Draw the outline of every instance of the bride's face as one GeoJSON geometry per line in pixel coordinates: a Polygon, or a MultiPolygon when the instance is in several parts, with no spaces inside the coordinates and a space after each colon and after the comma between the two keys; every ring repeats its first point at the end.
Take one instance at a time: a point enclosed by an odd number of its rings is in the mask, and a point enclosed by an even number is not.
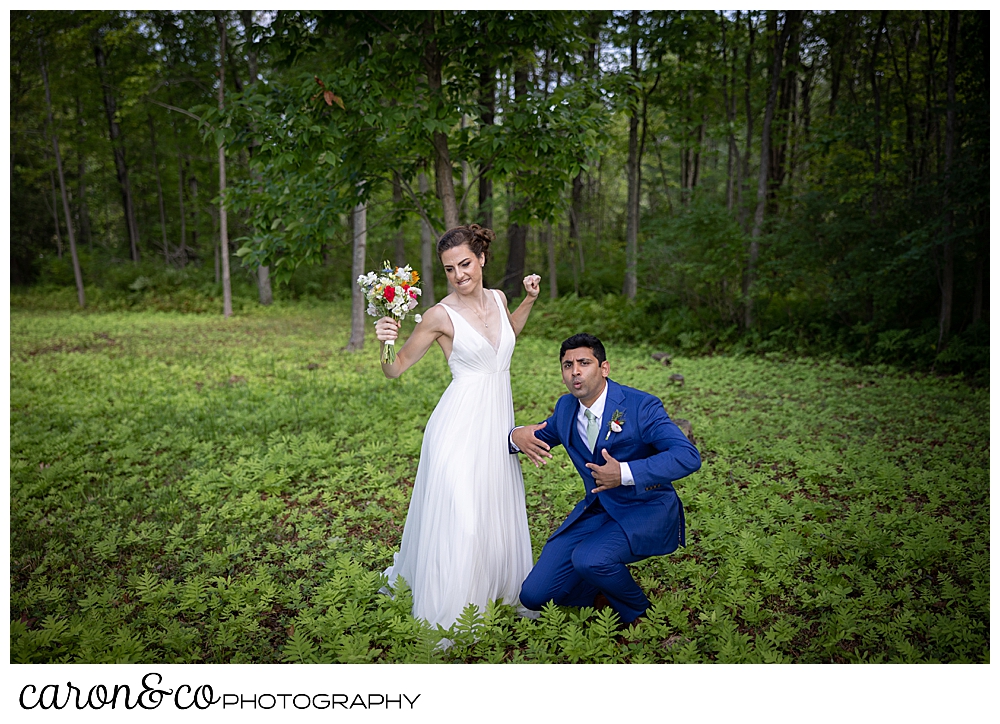
{"type": "Polygon", "coordinates": [[[483,266],[485,260],[483,255],[476,256],[468,245],[464,244],[444,251],[440,258],[449,283],[460,294],[467,294],[482,286],[483,266]]]}

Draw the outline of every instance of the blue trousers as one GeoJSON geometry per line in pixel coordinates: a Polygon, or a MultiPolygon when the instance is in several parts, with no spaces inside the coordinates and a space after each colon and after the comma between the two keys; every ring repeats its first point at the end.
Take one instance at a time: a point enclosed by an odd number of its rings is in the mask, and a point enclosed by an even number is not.
{"type": "Polygon", "coordinates": [[[520,601],[527,609],[540,610],[548,601],[567,606],[593,606],[596,594],[601,591],[624,623],[631,622],[649,607],[650,602],[628,571],[626,565],[646,558],[632,554],[624,531],[598,502],[593,504],[567,529],[546,543],[538,561],[522,585],[520,601]]]}

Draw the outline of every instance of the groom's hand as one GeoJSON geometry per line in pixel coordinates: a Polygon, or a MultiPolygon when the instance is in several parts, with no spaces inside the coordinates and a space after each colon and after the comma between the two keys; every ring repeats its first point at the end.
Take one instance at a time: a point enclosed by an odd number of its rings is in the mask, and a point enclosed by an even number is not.
{"type": "Polygon", "coordinates": [[[510,433],[511,441],[537,466],[546,464],[551,459],[550,446],[535,437],[534,431],[545,428],[547,423],[517,427],[510,433]]]}
{"type": "Polygon", "coordinates": [[[617,487],[621,484],[621,466],[619,462],[611,456],[606,448],[601,451],[606,462],[602,467],[592,463],[587,463],[586,467],[590,469],[598,486],[590,491],[594,493],[599,493],[617,487]]]}

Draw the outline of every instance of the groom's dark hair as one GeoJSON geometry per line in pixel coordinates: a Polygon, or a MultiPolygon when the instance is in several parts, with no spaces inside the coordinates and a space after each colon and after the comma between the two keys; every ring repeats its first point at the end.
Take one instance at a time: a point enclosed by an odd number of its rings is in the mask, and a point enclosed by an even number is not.
{"type": "Polygon", "coordinates": [[[561,362],[567,351],[585,347],[591,349],[599,364],[603,364],[606,360],[606,354],[604,346],[598,338],[588,333],[581,333],[571,336],[562,343],[560,351],[560,360],[561,362]]]}

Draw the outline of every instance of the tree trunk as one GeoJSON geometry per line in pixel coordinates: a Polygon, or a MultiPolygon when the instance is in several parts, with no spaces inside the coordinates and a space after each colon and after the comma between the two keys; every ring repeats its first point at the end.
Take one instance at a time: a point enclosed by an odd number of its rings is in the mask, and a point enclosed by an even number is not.
{"type": "MultiPolygon", "coordinates": [[[[626,212],[626,263],[622,294],[628,299],[634,299],[637,292],[637,267],[639,212],[639,143],[638,138],[639,116],[639,103],[634,91],[632,101],[633,105],[629,119],[627,207],[626,212]]],[[[630,71],[633,83],[638,83],[638,25],[639,11],[632,10],[631,17],[630,71]]]]}
{"type": "Polygon", "coordinates": [[[956,51],[960,17],[960,10],[950,10],[949,15],[947,50],[947,102],[944,170],[945,183],[944,206],[946,213],[945,236],[943,252],[944,262],[941,289],[942,294],[939,323],[939,336],[937,345],[939,352],[944,346],[950,333],[954,285],[954,242],[952,238],[955,229],[954,212],[951,202],[953,181],[952,176],[954,155],[955,133],[956,72],[956,51]]]}
{"type": "Polygon", "coordinates": [[[986,245],[982,245],[977,254],[974,272],[974,289],[972,315],[972,325],[977,324],[982,318],[984,291],[984,278],[988,264],[988,257],[986,251],[986,245]]]}
{"type": "Polygon", "coordinates": [[[549,276],[550,298],[555,300],[558,296],[555,237],[551,223],[546,223],[545,232],[548,256],[549,276]]]}
{"type": "MultiPolygon", "coordinates": [[[[436,130],[432,135],[432,142],[435,152],[435,172],[437,192],[442,204],[445,232],[460,225],[454,185],[453,170],[450,154],[447,135],[436,130]]],[[[439,96],[442,88],[442,72],[443,60],[436,44],[433,15],[425,22],[424,29],[426,45],[423,61],[426,69],[429,89],[432,95],[439,96]]]]}
{"type": "Polygon", "coordinates": [[[187,256],[187,249],[186,245],[187,233],[187,220],[184,199],[185,169],[182,154],[178,150],[178,165],[179,195],[178,199],[179,205],[180,231],[180,244],[178,250],[178,259],[182,268],[186,266],[187,256]]]}
{"type": "MultiPolygon", "coordinates": [[[[481,70],[479,81],[480,120],[483,127],[493,126],[494,122],[496,97],[496,69],[490,64],[485,64],[481,70]]],[[[493,229],[493,181],[489,174],[491,166],[487,165],[480,171],[478,191],[478,207],[479,223],[486,228],[493,229]]]]}
{"type": "Polygon", "coordinates": [[[907,36],[903,27],[900,33],[903,40],[904,63],[905,75],[900,72],[896,49],[892,41],[892,37],[887,29],[886,38],[895,75],[901,90],[902,101],[906,119],[906,128],[904,145],[909,173],[908,181],[911,185],[915,179],[915,165],[916,155],[914,147],[914,118],[912,102],[912,73],[910,60],[912,39],[912,34],[907,36]]]}
{"type": "MultiPolygon", "coordinates": [[[[703,114],[702,120],[697,129],[697,145],[693,152],[693,166],[690,186],[693,195],[693,189],[697,187],[700,174],[700,161],[702,156],[701,151],[705,141],[705,136],[707,116],[703,114]]],[[[641,172],[641,164],[639,168],[641,172]]]]}
{"type": "Polygon", "coordinates": [[[151,155],[155,173],[162,240],[165,265],[169,266],[170,261],[169,256],[169,246],[167,238],[165,207],[161,178],[156,153],[156,147],[155,128],[152,115],[148,114],[147,118],[150,131],[151,148],[151,155]]]}
{"type": "Polygon", "coordinates": [[[762,234],[768,190],[771,127],[774,114],[781,72],[783,51],[790,29],[794,22],[794,14],[799,11],[787,11],[785,20],[780,36],[777,31],[777,11],[768,11],[776,13],[770,23],[773,37],[773,54],[770,89],[766,104],[762,127],[761,155],[760,170],[758,178],[757,201],[747,263],[747,273],[744,280],[744,329],[749,330],[753,323],[753,313],[752,286],[755,280],[755,268],[759,253],[759,238],[762,234]]]}
{"type": "MultiPolygon", "coordinates": [[[[522,280],[525,274],[526,250],[527,237],[529,226],[516,223],[510,223],[507,230],[508,250],[508,256],[504,276],[500,286],[510,300],[519,294],[522,280]]],[[[528,75],[528,68],[520,61],[514,72],[514,102],[516,107],[524,103],[527,95],[528,75]]],[[[519,195],[512,194],[509,209],[511,218],[526,205],[526,200],[519,195]]]]}
{"type": "MultiPolygon", "coordinates": [[[[405,265],[405,236],[402,223],[396,231],[394,242],[394,264],[400,268],[405,265]]],[[[398,174],[394,172],[392,185],[394,206],[398,211],[402,206],[403,198],[401,182],[398,174]]]]}
{"type": "MultiPolygon", "coordinates": [[[[755,30],[753,24],[753,17],[749,11],[747,17],[748,39],[748,49],[745,61],[744,96],[746,124],[745,149],[742,160],[742,168],[740,174],[740,182],[737,194],[738,217],[741,228],[744,234],[749,233],[749,209],[743,195],[749,195],[750,169],[750,161],[753,133],[753,113],[751,95],[751,89],[753,66],[753,51],[755,35],[755,30]]],[[[748,288],[746,270],[744,271],[743,293],[745,298],[748,288]]]]}
{"type": "Polygon", "coordinates": [[[351,326],[351,335],[345,351],[358,351],[363,348],[365,333],[366,300],[360,287],[355,281],[365,273],[367,230],[367,205],[360,203],[355,206],[352,215],[353,250],[351,285],[352,291],[351,326]]]}
{"type": "MultiPolygon", "coordinates": [[[[470,165],[467,159],[462,159],[460,163],[461,173],[461,185],[463,200],[465,200],[469,185],[470,171],[470,165]]],[[[464,204],[460,210],[460,217],[465,224],[468,224],[469,215],[468,208],[468,204],[464,204]]],[[[468,117],[463,113],[460,122],[460,128],[464,130],[468,125],[468,117]]]]}
{"type": "Polygon", "coordinates": [[[788,155],[795,122],[794,114],[797,106],[797,77],[796,70],[799,64],[799,38],[801,11],[786,13],[783,35],[787,36],[787,52],[785,56],[784,69],[779,80],[779,91],[776,111],[772,121],[771,144],[771,154],[769,170],[768,197],[771,212],[777,212],[777,193],[783,184],[788,173],[788,155]]]}
{"type": "MultiPolygon", "coordinates": [[[[726,192],[727,211],[731,214],[735,205],[736,165],[739,161],[734,128],[736,115],[736,90],[735,86],[737,50],[734,42],[727,64],[726,21],[725,15],[720,14],[720,18],[722,38],[722,51],[725,74],[723,78],[723,90],[728,130],[727,139],[726,192]]],[[[738,27],[740,18],[740,11],[736,11],[734,27],[738,27]]]]}
{"type": "MultiPolygon", "coordinates": [[[[213,241],[214,267],[214,278],[216,286],[220,283],[221,279],[220,275],[221,271],[219,252],[220,246],[217,242],[213,241]]],[[[213,226],[217,226],[217,220],[213,213],[213,226]]]]}
{"type": "Polygon", "coordinates": [[[882,135],[881,128],[881,102],[880,85],[878,81],[876,63],[888,11],[882,10],[873,45],[869,70],[874,102],[874,133],[875,137],[874,150],[874,176],[872,194],[872,209],[871,213],[873,220],[878,216],[880,205],[879,191],[881,170],[882,135]]]}
{"type": "Polygon", "coordinates": [[[63,247],[61,231],[61,226],[58,216],[58,208],[59,206],[58,193],[56,188],[54,172],[50,169],[49,173],[52,196],[51,210],[53,218],[55,232],[55,236],[57,248],[57,258],[62,259],[63,255],[63,247]]]}
{"type": "Polygon", "coordinates": [[[64,172],[52,111],[51,95],[41,38],[37,39],[39,48],[41,71],[45,88],[47,119],[50,132],[53,151],[56,161],[63,208],[67,230],[74,273],[78,296],[78,303],[81,308],[85,307],[85,296],[81,270],[79,262],[64,172]]]}
{"type": "MultiPolygon", "coordinates": [[[[218,146],[219,178],[219,191],[220,201],[219,206],[220,258],[222,269],[222,276],[224,311],[224,317],[229,318],[232,314],[232,299],[228,242],[228,223],[225,199],[226,191],[226,163],[224,142],[220,142],[218,146]]],[[[224,96],[227,35],[225,22],[220,13],[216,12],[215,17],[220,36],[220,56],[218,98],[218,107],[221,114],[225,110],[224,96]]]]}
{"type": "Polygon", "coordinates": [[[184,198],[185,170],[179,135],[176,124],[172,119],[171,124],[174,132],[175,142],[178,149],[177,157],[178,167],[178,196],[180,227],[180,243],[177,252],[177,258],[182,268],[186,265],[187,257],[186,241],[187,227],[187,223],[184,198]]]}
{"type": "Polygon", "coordinates": [[[139,235],[125,154],[124,141],[120,127],[116,119],[117,109],[113,92],[107,78],[106,60],[100,38],[95,36],[94,45],[95,61],[100,75],[104,104],[109,125],[109,136],[112,144],[117,176],[120,186],[132,261],[137,264],[140,260],[139,235]]]}
{"type": "Polygon", "coordinates": [[[92,252],[92,239],[91,226],[87,201],[85,177],[86,166],[85,157],[83,150],[84,146],[83,130],[85,123],[81,98],[78,94],[76,98],[77,114],[77,148],[78,170],[78,211],[80,223],[80,242],[86,242],[92,252]]]}
{"type": "MultiPolygon", "coordinates": [[[[433,231],[426,221],[421,217],[420,224],[421,248],[421,288],[422,292],[421,299],[424,308],[430,308],[436,304],[436,299],[434,287],[434,270],[437,262],[433,231]]],[[[429,190],[429,183],[425,172],[421,170],[418,176],[419,191],[424,196],[429,190]]]]}
{"type": "Polygon", "coordinates": [[[579,258],[579,271],[584,272],[584,257],[580,235],[580,228],[583,210],[583,193],[584,187],[582,170],[573,178],[571,193],[571,203],[569,213],[569,238],[571,250],[575,250],[579,258]]]}
{"type": "MultiPolygon", "coordinates": [[[[248,86],[255,84],[258,78],[257,44],[253,37],[252,10],[240,10],[239,15],[245,32],[247,47],[248,73],[248,86]]],[[[273,302],[273,295],[268,266],[261,265],[257,270],[257,279],[259,303],[266,306],[273,302]]],[[[249,155],[252,160],[258,143],[254,140],[249,147],[249,155]]],[[[251,176],[259,184],[261,180],[259,173],[251,169],[251,176]]]]}
{"type": "MultiPolygon", "coordinates": [[[[197,176],[193,173],[187,173],[189,192],[191,196],[190,212],[191,214],[191,248],[195,257],[197,257],[198,235],[198,207],[197,202],[199,186],[197,176]]],[[[185,160],[187,167],[189,161],[185,160]]]]}
{"type": "MultiPolygon", "coordinates": [[[[530,226],[514,223],[510,223],[507,230],[508,254],[505,273],[500,285],[507,297],[511,299],[519,295],[521,283],[525,273],[527,237],[530,226]]],[[[524,205],[523,199],[515,199],[511,204],[511,212],[518,210],[524,205]]]]}

